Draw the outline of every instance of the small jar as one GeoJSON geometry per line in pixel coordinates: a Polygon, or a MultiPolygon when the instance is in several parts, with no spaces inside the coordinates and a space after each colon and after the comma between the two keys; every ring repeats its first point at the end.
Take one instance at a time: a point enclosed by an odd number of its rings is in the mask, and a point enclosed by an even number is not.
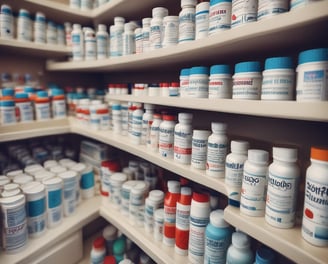
{"type": "Polygon", "coordinates": [[[209,35],[213,35],[215,33],[226,30],[230,29],[231,25],[231,18],[232,0],[211,0],[210,2],[209,17],[209,35]]]}
{"type": "Polygon", "coordinates": [[[158,146],[159,152],[162,157],[169,158],[173,158],[174,154],[174,130],[176,122],[175,121],[175,116],[171,115],[163,115],[163,123],[162,121],[159,127],[159,141],[158,146]]]}
{"type": "Polygon", "coordinates": [[[191,166],[196,169],[205,170],[206,168],[206,163],[207,149],[208,139],[211,133],[210,131],[206,130],[193,130],[192,141],[191,162],[191,166]]]}
{"type": "Polygon", "coordinates": [[[241,25],[244,25],[251,22],[257,21],[258,1],[259,0],[249,0],[247,1],[243,0],[241,1],[232,1],[231,23],[231,28],[237,27],[241,25]]]}
{"type": "Polygon", "coordinates": [[[45,91],[40,91],[36,93],[38,94],[37,95],[34,102],[35,102],[35,106],[36,118],[37,121],[49,120],[51,118],[50,105],[50,98],[48,97],[48,93],[45,91]]]}
{"type": "Polygon", "coordinates": [[[163,20],[163,39],[162,44],[163,48],[168,47],[174,46],[178,44],[179,38],[179,17],[177,16],[165,16],[163,20]]]}
{"type": "Polygon", "coordinates": [[[232,94],[232,79],[229,65],[214,65],[210,68],[209,89],[209,98],[231,98],[232,94]]]}
{"type": "Polygon", "coordinates": [[[209,13],[210,3],[208,2],[201,2],[196,5],[195,16],[195,39],[202,39],[208,37],[209,19],[209,13]]]}
{"type": "Polygon", "coordinates": [[[208,67],[200,66],[195,66],[197,67],[193,67],[190,69],[189,78],[189,85],[186,89],[186,97],[201,98],[208,98],[208,92],[209,86],[208,88],[209,82],[209,71],[208,67]]]}
{"type": "Polygon", "coordinates": [[[258,5],[257,20],[259,20],[271,17],[277,15],[281,13],[288,12],[289,10],[289,0],[258,0],[258,5]]]}
{"type": "Polygon", "coordinates": [[[175,125],[174,134],[174,161],[175,161],[182,164],[190,164],[191,160],[192,146],[192,121],[193,115],[190,113],[179,113],[178,116],[179,123],[175,125]]]}
{"type": "Polygon", "coordinates": [[[187,96],[187,90],[189,86],[189,82],[190,70],[189,68],[185,68],[180,71],[180,78],[179,76],[180,82],[180,97],[182,97],[182,98],[187,96]]]}

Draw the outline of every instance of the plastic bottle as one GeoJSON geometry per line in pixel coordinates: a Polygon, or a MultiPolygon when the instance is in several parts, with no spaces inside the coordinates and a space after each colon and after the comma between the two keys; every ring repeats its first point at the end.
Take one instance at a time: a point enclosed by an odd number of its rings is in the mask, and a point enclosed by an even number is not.
{"type": "Polygon", "coordinates": [[[58,177],[62,179],[63,183],[63,191],[64,195],[63,202],[63,206],[64,216],[69,216],[73,214],[76,210],[76,201],[77,183],[77,179],[78,177],[77,172],[73,171],[66,171],[61,173],[60,174],[59,172],[58,177]]]}
{"type": "Polygon", "coordinates": [[[33,38],[34,42],[39,43],[46,43],[46,18],[44,14],[40,12],[37,12],[35,15],[34,26],[34,30],[33,32],[34,36],[33,38]]]}
{"type": "Polygon", "coordinates": [[[328,247],[328,224],[326,220],[328,219],[328,204],[327,200],[328,194],[328,180],[327,176],[328,168],[328,149],[313,147],[311,149],[311,164],[306,170],[305,193],[305,197],[303,213],[302,232],[302,237],[308,242],[316,246],[324,247],[328,247]]]}
{"type": "Polygon", "coordinates": [[[163,240],[165,245],[169,246],[173,246],[175,245],[175,241],[176,219],[176,204],[179,199],[180,195],[180,182],[171,180],[167,182],[168,191],[165,196],[164,203],[164,219],[163,240]]]}
{"type": "Polygon", "coordinates": [[[215,65],[211,66],[210,70],[209,85],[209,93],[208,97],[211,98],[231,98],[232,94],[232,79],[229,65],[222,64],[224,65],[215,65]]]}
{"type": "Polygon", "coordinates": [[[232,0],[211,0],[210,2],[209,17],[209,35],[213,35],[215,33],[225,30],[230,29],[231,25],[231,18],[232,0]]]}
{"type": "Polygon", "coordinates": [[[123,39],[123,56],[125,55],[134,54],[136,49],[135,44],[135,36],[134,34],[135,26],[133,23],[129,22],[127,24],[126,22],[124,26],[123,39]]]}
{"type": "Polygon", "coordinates": [[[72,45],[72,50],[73,60],[75,61],[79,61],[84,59],[84,43],[82,30],[80,24],[73,24],[73,29],[71,33],[72,45]]]}
{"type": "Polygon", "coordinates": [[[165,16],[168,16],[168,9],[161,7],[156,7],[152,9],[152,18],[150,24],[150,33],[149,38],[150,46],[150,50],[154,50],[157,49],[162,48],[163,34],[163,20],[165,16]]]}
{"type": "Polygon", "coordinates": [[[188,86],[189,88],[189,83],[190,69],[186,68],[180,71],[180,78],[179,76],[180,82],[180,97],[184,98],[185,97],[187,96],[188,86]]]}
{"type": "Polygon", "coordinates": [[[237,231],[232,234],[232,244],[228,249],[227,255],[227,259],[226,263],[229,264],[253,264],[254,258],[252,250],[251,252],[250,243],[250,238],[245,234],[241,232],[237,231]]]}
{"type": "Polygon", "coordinates": [[[327,80],[328,78],[327,74],[328,66],[328,48],[320,48],[318,49],[314,49],[302,51],[299,55],[298,60],[298,65],[296,70],[297,74],[296,85],[296,101],[328,101],[328,84],[327,80]]]}
{"type": "Polygon", "coordinates": [[[192,140],[192,121],[193,115],[190,113],[179,113],[178,116],[179,123],[175,125],[174,134],[174,160],[179,163],[184,164],[190,164],[191,162],[192,140]]]}
{"type": "Polygon", "coordinates": [[[11,96],[2,96],[0,99],[0,120],[2,125],[12,124],[16,123],[16,119],[15,104],[14,98],[11,96]]]}
{"type": "Polygon", "coordinates": [[[60,89],[54,89],[52,92],[52,117],[55,119],[59,119],[66,118],[67,115],[66,110],[66,102],[65,98],[64,91],[60,89]]]}
{"type": "Polygon", "coordinates": [[[240,206],[240,212],[246,215],[253,216],[265,216],[265,205],[267,184],[268,170],[268,158],[269,156],[267,151],[254,149],[250,149],[248,152],[248,159],[245,161],[241,193],[240,206]]]}
{"type": "Polygon", "coordinates": [[[190,231],[189,235],[188,256],[188,260],[192,263],[196,264],[204,262],[205,238],[205,233],[206,227],[209,222],[210,210],[209,195],[204,193],[193,192],[191,204],[190,217],[190,231]]]}
{"type": "Polygon", "coordinates": [[[64,25],[62,24],[57,24],[56,28],[57,30],[57,43],[58,45],[62,45],[62,46],[66,45],[66,39],[64,25]]]}
{"type": "Polygon", "coordinates": [[[19,12],[17,20],[17,40],[26,41],[31,41],[32,39],[32,25],[29,11],[25,9],[20,9],[19,12]]]}
{"type": "Polygon", "coordinates": [[[177,45],[178,44],[179,36],[179,17],[177,16],[165,16],[163,20],[163,33],[162,46],[163,48],[177,45]]]}
{"type": "Polygon", "coordinates": [[[110,26],[110,35],[109,33],[110,41],[110,57],[113,57],[122,56],[123,52],[123,41],[124,25],[125,19],[121,17],[115,17],[114,20],[114,25],[110,26]]]}
{"type": "Polygon", "coordinates": [[[91,251],[90,256],[90,260],[91,264],[99,264],[103,263],[104,260],[106,255],[105,239],[101,236],[102,237],[97,237],[93,242],[91,251]]]}
{"type": "Polygon", "coordinates": [[[186,89],[186,97],[201,98],[208,98],[208,94],[209,76],[209,69],[208,67],[200,66],[195,66],[190,69],[189,76],[189,85],[186,89]]]}
{"type": "Polygon", "coordinates": [[[90,28],[86,28],[86,29],[84,32],[84,37],[85,55],[85,60],[95,60],[97,56],[97,49],[96,51],[97,46],[96,42],[96,38],[94,30],[90,28]]]}
{"type": "Polygon", "coordinates": [[[231,24],[232,28],[247,24],[248,23],[257,21],[258,1],[259,0],[247,0],[249,1],[243,0],[232,0],[231,24]]]}
{"type": "Polygon", "coordinates": [[[53,45],[57,44],[57,27],[56,23],[52,21],[48,21],[47,23],[46,34],[46,40],[47,44],[49,44],[53,45]]]}
{"type": "Polygon", "coordinates": [[[208,138],[211,134],[210,131],[206,130],[193,130],[192,143],[191,162],[191,166],[194,168],[204,170],[206,169],[207,147],[208,143],[208,138]]]}
{"type": "Polygon", "coordinates": [[[14,36],[14,18],[12,12],[11,6],[4,4],[1,5],[0,16],[0,36],[1,38],[5,38],[12,39],[14,36]]]}
{"type": "Polygon", "coordinates": [[[262,245],[256,250],[255,263],[253,264],[272,264],[276,263],[276,255],[274,251],[270,248],[266,246],[262,245]]]}
{"type": "Polygon", "coordinates": [[[98,30],[96,34],[96,45],[97,55],[97,59],[104,59],[108,57],[108,51],[109,39],[109,35],[107,31],[107,28],[105,24],[98,24],[98,30]]]}
{"type": "Polygon", "coordinates": [[[158,152],[159,136],[159,131],[160,125],[162,121],[162,115],[157,113],[156,112],[153,116],[153,121],[151,125],[150,132],[150,146],[148,143],[147,146],[154,152],[158,152]]]}
{"type": "Polygon", "coordinates": [[[213,177],[224,178],[225,174],[225,162],[227,153],[228,145],[228,139],[226,133],[227,125],[223,123],[213,122],[211,124],[212,134],[208,138],[207,150],[206,167],[206,175],[213,177]]]}
{"type": "Polygon", "coordinates": [[[116,208],[119,208],[121,203],[121,193],[122,185],[127,181],[127,177],[124,173],[118,172],[116,172],[111,175],[109,179],[109,187],[110,189],[109,194],[109,198],[116,208]]]}
{"type": "Polygon", "coordinates": [[[141,227],[144,225],[144,214],[145,198],[148,194],[149,186],[147,182],[139,180],[137,184],[133,186],[130,193],[129,212],[129,220],[132,225],[135,225],[141,227]]]}
{"type": "Polygon", "coordinates": [[[258,0],[258,5],[257,20],[259,20],[271,17],[275,15],[277,15],[281,13],[288,12],[289,10],[289,2],[291,1],[285,0],[258,0]]]}
{"type": "Polygon", "coordinates": [[[265,213],[265,219],[268,224],[280,228],[292,228],[295,223],[295,217],[300,174],[300,170],[296,162],[297,160],[297,149],[289,148],[273,147],[273,162],[269,165],[269,171],[268,184],[265,213]]]}
{"type": "Polygon", "coordinates": [[[232,99],[241,99],[256,100],[260,99],[261,93],[262,75],[260,63],[256,61],[250,61],[248,62],[243,62],[235,64],[235,73],[233,76],[232,99]]]}
{"type": "Polygon", "coordinates": [[[110,185],[109,181],[110,177],[113,173],[121,171],[120,170],[120,164],[116,161],[103,161],[101,164],[101,195],[107,197],[109,194],[110,187],[108,186],[110,185]]]}
{"type": "Polygon", "coordinates": [[[305,7],[310,4],[314,2],[316,2],[319,0],[291,0],[290,3],[290,11],[300,8],[305,7]]]}
{"type": "Polygon", "coordinates": [[[142,130],[142,119],[144,112],[141,107],[136,107],[138,108],[134,110],[132,116],[132,127],[131,134],[132,143],[137,144],[137,145],[141,144],[142,130]]]}
{"type": "Polygon", "coordinates": [[[197,0],[181,0],[181,7],[182,9],[179,14],[179,38],[178,43],[182,43],[194,40],[195,38],[195,7],[197,3],[197,0]]]}
{"type": "Polygon", "coordinates": [[[179,93],[180,87],[179,82],[171,82],[169,88],[169,96],[177,97],[181,94],[179,93]]]}
{"type": "Polygon", "coordinates": [[[71,23],[67,22],[64,23],[65,38],[65,42],[67,47],[72,47],[72,39],[71,37],[72,27],[71,23]]]}
{"type": "Polygon", "coordinates": [[[207,225],[205,233],[205,246],[204,259],[204,263],[208,264],[213,263],[219,263],[226,264],[226,259],[227,251],[231,243],[232,229],[228,223],[224,219],[223,214],[223,210],[218,209],[211,212],[210,215],[210,223],[207,225]]]}
{"type": "Polygon", "coordinates": [[[39,91],[34,101],[36,117],[36,121],[49,120],[51,116],[50,107],[50,100],[46,91],[39,91]]]}
{"type": "Polygon", "coordinates": [[[196,5],[195,16],[195,39],[202,39],[208,37],[209,21],[209,13],[210,3],[208,2],[201,2],[196,5]]]}
{"type": "Polygon", "coordinates": [[[150,104],[144,104],[144,107],[145,111],[142,117],[142,131],[141,140],[141,144],[146,145],[150,145],[150,136],[151,126],[153,121],[154,109],[154,105],[150,104]]]}
{"type": "Polygon", "coordinates": [[[192,191],[190,187],[184,187],[186,186],[182,187],[181,188],[180,197],[176,204],[176,220],[175,243],[175,252],[179,254],[180,255],[186,255],[188,254],[189,232],[190,210],[191,207],[192,191]]]}
{"type": "Polygon", "coordinates": [[[134,30],[135,49],[135,53],[138,54],[144,53],[143,52],[143,41],[142,36],[143,38],[142,33],[142,28],[139,27],[134,30]]]}
{"type": "Polygon", "coordinates": [[[231,153],[227,155],[226,159],[225,172],[225,181],[226,185],[230,188],[229,191],[228,196],[230,204],[237,206],[239,206],[240,197],[240,193],[242,185],[243,176],[244,164],[247,159],[247,152],[250,144],[246,141],[240,141],[232,140],[231,143],[231,153]]]}
{"type": "Polygon", "coordinates": [[[143,18],[142,21],[142,49],[143,53],[148,52],[150,49],[149,37],[150,35],[150,28],[151,18],[143,18]]]}
{"type": "Polygon", "coordinates": [[[117,236],[118,231],[116,227],[110,224],[109,224],[103,229],[102,236],[104,237],[105,241],[106,251],[106,255],[112,255],[113,253],[113,244],[117,236]]]}
{"type": "Polygon", "coordinates": [[[176,122],[175,121],[175,116],[165,114],[167,115],[163,115],[163,123],[162,121],[159,127],[159,141],[158,146],[159,152],[162,157],[169,158],[173,158],[174,154],[174,130],[176,122]]]}
{"type": "Polygon", "coordinates": [[[292,57],[273,57],[265,60],[265,69],[262,74],[263,76],[261,94],[261,100],[293,100],[294,92],[295,76],[295,72],[293,66],[292,57]]]}
{"type": "Polygon", "coordinates": [[[146,232],[152,233],[154,228],[154,213],[157,209],[162,208],[163,208],[164,202],[164,192],[160,190],[153,190],[151,191],[150,191],[148,196],[145,200],[145,213],[144,211],[145,216],[145,220],[144,225],[146,232]]]}
{"type": "Polygon", "coordinates": [[[157,241],[162,241],[163,239],[164,221],[164,209],[162,208],[158,209],[154,212],[154,239],[157,241]]]}

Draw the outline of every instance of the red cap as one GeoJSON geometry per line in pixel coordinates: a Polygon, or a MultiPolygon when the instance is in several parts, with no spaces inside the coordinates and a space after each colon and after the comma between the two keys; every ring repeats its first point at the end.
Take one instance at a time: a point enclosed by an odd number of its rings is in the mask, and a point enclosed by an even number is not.
{"type": "Polygon", "coordinates": [[[116,264],[116,260],[114,256],[112,255],[108,256],[106,256],[104,260],[103,264],[116,264]]]}
{"type": "Polygon", "coordinates": [[[93,246],[95,249],[99,249],[104,248],[105,244],[105,239],[102,237],[97,237],[93,242],[93,246]]]}
{"type": "Polygon", "coordinates": [[[209,196],[207,193],[199,193],[193,192],[192,199],[198,202],[209,202],[210,197],[209,196]]]}
{"type": "Polygon", "coordinates": [[[163,115],[163,120],[170,121],[174,121],[175,120],[175,116],[171,115],[163,115]]]}

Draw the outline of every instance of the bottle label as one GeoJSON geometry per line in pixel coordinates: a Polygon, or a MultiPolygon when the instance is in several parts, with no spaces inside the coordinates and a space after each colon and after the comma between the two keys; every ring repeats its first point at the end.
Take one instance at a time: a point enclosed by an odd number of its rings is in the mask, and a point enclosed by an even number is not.
{"type": "Polygon", "coordinates": [[[259,0],[257,18],[260,19],[271,15],[275,15],[280,13],[287,12],[289,7],[289,1],[281,0],[274,0],[276,1],[268,0],[261,0],[260,2],[259,0]]]}
{"type": "Polygon", "coordinates": [[[188,252],[189,258],[193,259],[197,261],[202,261],[203,259],[204,254],[205,238],[204,240],[205,234],[205,230],[207,225],[209,221],[209,217],[196,217],[191,215],[190,218],[190,232],[189,239],[188,252]]]}
{"type": "Polygon", "coordinates": [[[179,27],[178,31],[179,33],[179,43],[181,42],[190,41],[195,39],[195,13],[193,12],[182,12],[182,13],[179,17],[179,27]]]}
{"type": "Polygon", "coordinates": [[[189,230],[190,214],[190,210],[191,206],[189,205],[185,205],[178,202],[177,201],[176,214],[176,228],[180,230],[189,230]]]}
{"type": "Polygon", "coordinates": [[[175,238],[175,233],[176,215],[176,207],[174,206],[170,206],[164,205],[164,236],[168,238],[175,238]]]}
{"type": "Polygon", "coordinates": [[[33,110],[32,106],[30,102],[25,102],[27,103],[17,103],[16,106],[18,110],[18,115],[19,122],[26,122],[33,121],[33,110]]]}
{"type": "Polygon", "coordinates": [[[172,128],[161,128],[160,126],[159,133],[159,146],[158,144],[160,154],[164,157],[173,157],[174,150],[173,146],[174,142],[174,126],[170,127],[172,128]]]}
{"type": "Polygon", "coordinates": [[[45,211],[46,205],[45,197],[43,198],[38,200],[32,201],[28,201],[26,204],[27,219],[28,225],[28,233],[33,235],[41,232],[45,229],[46,225],[45,211]]]}
{"type": "Polygon", "coordinates": [[[82,174],[80,184],[81,189],[88,189],[94,187],[94,174],[91,170],[90,172],[82,174]]]}
{"type": "Polygon", "coordinates": [[[227,145],[225,144],[220,144],[212,142],[208,142],[207,154],[207,158],[206,169],[211,173],[220,175],[220,174],[224,173],[225,169],[225,162],[227,151],[227,145]]]}
{"type": "Polygon", "coordinates": [[[192,148],[192,135],[191,128],[188,132],[188,130],[182,131],[184,130],[176,131],[174,133],[174,159],[181,162],[186,164],[190,163],[192,148]]]}
{"type": "Polygon", "coordinates": [[[257,20],[257,13],[258,1],[256,0],[245,1],[243,0],[235,0],[233,1],[232,2],[232,7],[231,26],[233,27],[246,23],[252,22],[257,20]]]}
{"type": "Polygon", "coordinates": [[[195,39],[200,39],[206,37],[207,37],[208,33],[209,21],[209,11],[208,9],[206,10],[202,10],[196,13],[195,18],[195,39]]]}
{"type": "Polygon", "coordinates": [[[210,6],[209,15],[209,34],[212,34],[218,31],[230,29],[231,21],[231,2],[223,2],[210,6]]]}
{"type": "Polygon", "coordinates": [[[197,139],[193,138],[192,141],[192,148],[191,163],[197,167],[205,169],[206,168],[206,164],[207,146],[207,139],[205,140],[201,139],[197,139]]]}
{"type": "Polygon", "coordinates": [[[230,241],[229,237],[227,237],[219,239],[211,238],[210,236],[206,235],[205,242],[205,248],[204,263],[210,263],[225,264],[226,262],[226,253],[231,241],[230,241]]]}

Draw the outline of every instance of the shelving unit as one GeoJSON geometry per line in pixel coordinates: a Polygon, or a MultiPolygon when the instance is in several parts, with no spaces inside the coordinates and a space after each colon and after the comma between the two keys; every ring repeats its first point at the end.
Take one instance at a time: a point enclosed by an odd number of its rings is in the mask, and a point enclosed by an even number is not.
{"type": "MultiPolygon", "coordinates": [[[[52,72],[90,72],[103,73],[136,72],[141,74],[147,83],[147,71],[158,73],[167,69],[178,73],[179,69],[199,64],[208,65],[220,63],[233,63],[249,59],[283,55],[287,52],[295,56],[299,51],[309,48],[315,48],[318,44],[327,46],[328,42],[323,33],[328,31],[328,1],[317,1],[304,8],[300,8],[286,13],[216,34],[205,39],[175,46],[173,49],[161,49],[142,54],[137,54],[101,60],[76,62],[72,61],[58,62],[52,60],[67,56],[70,51],[66,48],[0,39],[1,52],[15,52],[45,58],[52,57],[46,63],[46,70],[52,72]]],[[[275,117],[282,120],[299,121],[300,126],[305,126],[309,123],[320,124],[328,124],[328,102],[262,101],[219,99],[214,100],[193,98],[188,99],[122,95],[110,96],[114,100],[139,102],[172,107],[220,113],[229,113],[237,115],[236,119],[243,116],[260,117],[271,120],[275,124],[275,117]]],[[[73,133],[103,142],[145,159],[155,164],[226,195],[228,191],[223,179],[217,179],[206,176],[204,171],[193,169],[188,165],[181,165],[150,151],[144,146],[134,145],[125,137],[109,131],[93,131],[81,125],[72,117],[62,120],[54,120],[0,127],[0,142],[15,140],[39,136],[73,133]]],[[[174,253],[174,249],[153,240],[152,235],[146,233],[142,227],[133,226],[109,203],[104,203],[97,197],[79,208],[79,213],[67,219],[65,225],[53,230],[49,230],[44,237],[29,242],[28,248],[20,254],[13,256],[0,254],[0,262],[6,263],[27,262],[39,252],[48,248],[71,232],[80,228],[99,214],[113,224],[134,241],[158,263],[188,263],[187,257],[182,257],[174,253]]],[[[14,0],[7,3],[14,8],[25,7],[32,13],[39,11],[45,12],[47,18],[89,25],[95,25],[99,23],[112,23],[113,16],[121,16],[132,19],[151,16],[151,8],[155,6],[176,5],[176,1],[152,0],[137,1],[121,0],[113,0],[101,7],[90,12],[69,9],[67,5],[48,0],[41,1],[35,0],[14,0]]],[[[228,206],[225,210],[226,221],[294,261],[302,263],[327,263],[327,249],[312,246],[302,239],[299,227],[288,230],[274,228],[268,225],[263,218],[248,217],[241,215],[238,208],[228,206]]],[[[324,131],[328,131],[327,126],[320,126],[324,131]]],[[[284,123],[282,130],[289,126],[284,123]]]]}

